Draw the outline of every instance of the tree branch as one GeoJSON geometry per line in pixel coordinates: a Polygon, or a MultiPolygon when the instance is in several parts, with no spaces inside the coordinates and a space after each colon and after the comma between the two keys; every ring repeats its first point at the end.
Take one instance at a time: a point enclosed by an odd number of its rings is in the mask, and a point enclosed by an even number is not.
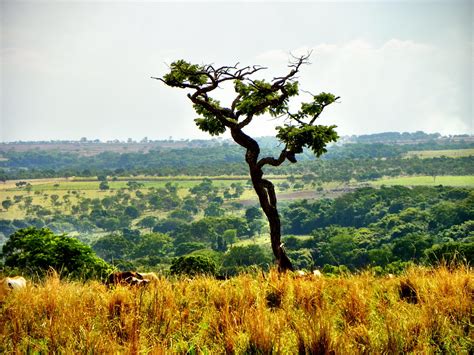
{"type": "Polygon", "coordinates": [[[200,88],[200,86],[194,84],[182,83],[173,83],[173,85],[171,85],[164,80],[163,78],[155,77],[150,77],[153,79],[158,80],[169,86],[172,86],[182,88],[189,88],[197,90],[201,89],[200,88]]]}
{"type": "Polygon", "coordinates": [[[272,85],[284,85],[288,80],[293,78],[299,71],[301,65],[305,64],[309,64],[308,60],[312,52],[310,52],[306,55],[300,56],[301,57],[296,57],[290,54],[295,60],[294,62],[290,63],[289,68],[293,68],[288,75],[287,75],[283,77],[278,77],[273,79],[274,84],[272,85]]]}
{"type": "MultiPolygon", "coordinates": [[[[246,126],[251,122],[253,118],[253,114],[249,114],[245,119],[238,124],[238,127],[241,129],[246,126]]],[[[240,116],[236,115],[236,119],[237,118],[240,116]]]]}
{"type": "Polygon", "coordinates": [[[288,152],[285,147],[281,152],[279,157],[276,159],[273,157],[266,157],[259,160],[257,164],[258,167],[261,168],[265,165],[279,166],[280,165],[284,162],[287,157],[288,152]]]}
{"type": "MultiPolygon", "coordinates": [[[[332,101],[331,103],[329,103],[322,105],[321,110],[320,112],[313,117],[309,123],[309,125],[312,125],[315,121],[321,114],[326,107],[333,103],[332,101]]],[[[334,99],[334,102],[340,98],[339,96],[334,99]]]]}
{"type": "Polygon", "coordinates": [[[231,110],[224,108],[219,108],[219,109],[215,107],[207,100],[207,96],[203,96],[204,100],[199,97],[196,92],[192,95],[188,93],[188,98],[195,104],[205,108],[208,111],[214,114],[215,117],[225,126],[230,128],[236,126],[237,122],[234,115],[231,110]]]}

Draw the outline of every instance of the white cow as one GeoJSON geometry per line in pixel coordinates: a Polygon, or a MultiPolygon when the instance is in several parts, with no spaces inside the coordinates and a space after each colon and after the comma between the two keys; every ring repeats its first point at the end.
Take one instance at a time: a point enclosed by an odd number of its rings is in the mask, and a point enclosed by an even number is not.
{"type": "Polygon", "coordinates": [[[297,270],[296,272],[295,270],[295,277],[297,278],[312,279],[316,278],[320,278],[323,276],[321,272],[319,270],[315,270],[311,273],[307,273],[307,272],[301,270],[297,270]]]}
{"type": "Polygon", "coordinates": [[[7,277],[3,279],[0,283],[0,299],[4,300],[2,299],[9,293],[14,290],[16,290],[21,289],[26,287],[26,279],[20,276],[16,276],[14,277],[7,277]]]}
{"type": "Polygon", "coordinates": [[[152,272],[145,273],[139,272],[137,273],[145,280],[147,280],[153,283],[155,283],[159,281],[159,279],[156,273],[152,272]]]}
{"type": "Polygon", "coordinates": [[[13,277],[7,277],[3,280],[2,284],[9,289],[13,290],[14,289],[18,289],[25,288],[26,286],[26,281],[24,277],[20,276],[15,276],[13,277]]]}

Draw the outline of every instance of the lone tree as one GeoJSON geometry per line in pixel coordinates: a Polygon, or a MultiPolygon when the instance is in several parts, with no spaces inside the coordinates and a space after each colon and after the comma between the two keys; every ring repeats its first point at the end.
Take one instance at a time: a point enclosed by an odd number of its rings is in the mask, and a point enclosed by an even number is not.
{"type": "Polygon", "coordinates": [[[264,173],[263,169],[266,165],[279,166],[286,160],[296,164],[295,155],[303,152],[304,147],[310,148],[317,157],[326,152],[326,144],[337,139],[336,126],[315,125],[316,120],[327,106],[340,98],[325,92],[313,96],[310,102],[302,103],[298,111],[290,112],[289,99],[299,94],[297,74],[303,64],[308,64],[309,55],[295,57],[289,64],[290,71],[286,76],[277,77],[270,81],[253,79],[254,74],[266,68],[259,66],[238,67],[240,65],[216,67],[212,65],[199,65],[180,60],[173,62],[168,73],[162,77],[151,77],[161,81],[168,86],[191,90],[187,95],[200,118],[194,119],[198,128],[212,135],[220,135],[229,129],[234,141],[246,149],[245,159],[248,165],[252,183],[258,196],[260,205],[269,222],[272,249],[281,272],[294,269],[281,243],[281,228],[279,214],[277,208],[277,200],[273,183],[263,177],[264,173]],[[284,144],[279,157],[260,157],[260,148],[258,142],[243,131],[255,118],[267,113],[276,118],[285,118],[285,125],[276,127],[277,132],[276,137],[284,144]],[[229,107],[223,107],[218,100],[211,97],[213,92],[229,82],[233,83],[235,97],[229,107]]]}

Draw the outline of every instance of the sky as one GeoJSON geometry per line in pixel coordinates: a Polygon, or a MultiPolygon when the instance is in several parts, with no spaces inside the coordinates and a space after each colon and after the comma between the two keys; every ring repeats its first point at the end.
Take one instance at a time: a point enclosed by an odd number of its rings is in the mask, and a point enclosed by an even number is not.
{"type": "MultiPolygon", "coordinates": [[[[269,68],[258,77],[269,78],[285,75],[290,54],[299,55],[312,51],[311,64],[302,68],[299,77],[301,88],[311,93],[330,92],[342,98],[329,107],[318,120],[320,124],[336,124],[340,135],[365,134],[390,131],[410,132],[419,131],[453,134],[473,134],[473,86],[474,78],[473,1],[353,1],[261,2],[43,1],[18,1],[0,0],[0,83],[0,141],[62,140],[99,139],[103,141],[117,139],[192,139],[209,137],[196,127],[193,120],[197,117],[184,90],[169,87],[149,77],[166,75],[168,64],[180,58],[198,64],[230,65],[239,62],[242,66],[258,64],[269,68]]],[[[283,122],[262,115],[246,129],[254,136],[273,135],[275,126],[283,122]]],[[[233,98],[232,88],[224,88],[217,93],[224,104],[233,98]]],[[[310,97],[303,93],[291,106],[295,107],[310,97]]]]}

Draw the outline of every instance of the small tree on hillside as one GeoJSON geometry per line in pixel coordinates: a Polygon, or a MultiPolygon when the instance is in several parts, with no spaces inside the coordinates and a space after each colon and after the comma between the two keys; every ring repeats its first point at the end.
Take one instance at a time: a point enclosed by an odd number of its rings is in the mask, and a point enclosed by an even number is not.
{"type": "Polygon", "coordinates": [[[296,76],[303,64],[307,64],[309,55],[296,58],[289,65],[290,70],[288,74],[275,78],[271,81],[252,79],[253,75],[265,68],[258,66],[246,67],[230,66],[198,65],[179,60],[170,64],[170,72],[161,78],[153,78],[161,81],[171,87],[186,89],[190,91],[187,95],[200,118],[194,119],[198,128],[212,135],[219,135],[229,130],[234,141],[246,149],[245,159],[249,167],[252,184],[258,196],[260,204],[269,222],[272,249],[281,271],[292,270],[292,265],[281,244],[281,229],[274,184],[263,177],[264,173],[263,168],[268,165],[278,166],[287,160],[296,164],[296,154],[303,152],[304,147],[310,148],[318,157],[326,151],[326,144],[338,138],[333,126],[316,125],[315,121],[327,106],[339,99],[329,92],[311,96],[311,102],[302,103],[298,111],[290,112],[289,99],[298,95],[299,91],[296,76]],[[277,138],[284,144],[279,157],[260,157],[260,148],[258,142],[243,131],[253,120],[266,113],[276,118],[286,118],[285,125],[277,127],[277,138]],[[235,97],[229,107],[222,106],[220,102],[210,95],[228,82],[233,82],[235,97]]]}
{"type": "Polygon", "coordinates": [[[101,181],[99,185],[99,189],[102,191],[108,190],[109,188],[108,182],[106,181],[101,181]]]}

